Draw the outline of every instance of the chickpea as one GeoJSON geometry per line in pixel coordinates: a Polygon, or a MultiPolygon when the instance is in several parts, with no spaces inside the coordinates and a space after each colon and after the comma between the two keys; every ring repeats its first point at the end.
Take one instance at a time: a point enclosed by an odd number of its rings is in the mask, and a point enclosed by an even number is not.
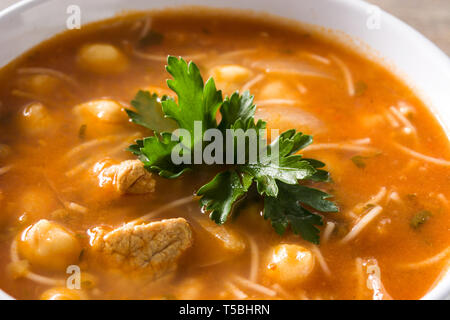
{"type": "Polygon", "coordinates": [[[24,190],[20,196],[17,202],[16,210],[21,211],[19,213],[34,216],[39,216],[46,213],[52,209],[57,203],[52,194],[45,190],[37,187],[24,190]]]}
{"type": "Polygon", "coordinates": [[[212,72],[214,79],[221,82],[241,82],[245,81],[249,78],[251,74],[250,70],[244,67],[237,65],[223,65],[214,68],[212,72]]]}
{"type": "Polygon", "coordinates": [[[31,135],[38,134],[53,128],[57,125],[50,113],[47,107],[41,103],[36,103],[30,104],[24,108],[19,120],[20,126],[24,132],[31,135]]]}
{"type": "Polygon", "coordinates": [[[176,288],[175,295],[176,299],[185,300],[189,300],[200,299],[201,297],[202,290],[204,289],[204,286],[201,280],[197,278],[189,278],[177,285],[177,290],[176,288]]]}
{"type": "Polygon", "coordinates": [[[83,291],[74,289],[70,289],[63,287],[56,287],[47,290],[42,293],[40,299],[43,300],[79,300],[86,299],[86,297],[83,291]]]}
{"type": "Polygon", "coordinates": [[[34,74],[36,75],[31,75],[24,78],[20,80],[20,86],[26,90],[40,95],[50,95],[58,87],[60,80],[56,78],[49,75],[43,74],[34,74]]]}
{"type": "Polygon", "coordinates": [[[128,65],[128,59],[119,49],[112,45],[103,43],[94,43],[82,47],[78,53],[78,62],[80,66],[86,70],[99,74],[115,74],[125,71],[128,65]]]}
{"type": "Polygon", "coordinates": [[[122,106],[117,102],[113,100],[107,99],[100,99],[91,101],[75,106],[75,111],[84,114],[88,114],[96,118],[101,121],[109,123],[118,123],[122,122],[126,120],[126,115],[124,111],[122,106]]]}
{"type": "Polygon", "coordinates": [[[29,261],[32,266],[40,267],[49,270],[65,270],[68,266],[77,262],[81,251],[81,247],[76,238],[72,233],[63,227],[53,222],[43,219],[24,230],[18,242],[18,250],[22,257],[29,261]]]}
{"type": "Polygon", "coordinates": [[[268,264],[265,270],[266,276],[275,282],[278,282],[288,286],[292,286],[300,283],[307,278],[314,268],[315,262],[314,257],[311,251],[299,245],[289,244],[281,244],[276,246],[271,250],[268,264]]]}
{"type": "Polygon", "coordinates": [[[218,66],[213,68],[210,73],[216,82],[216,86],[220,89],[227,91],[233,91],[239,89],[242,84],[249,79],[252,73],[249,69],[238,65],[224,65],[218,66]]]}
{"type": "Polygon", "coordinates": [[[261,100],[278,99],[283,99],[298,100],[300,97],[300,93],[297,89],[293,88],[285,82],[277,80],[279,81],[272,81],[264,85],[257,96],[257,98],[261,100]]]}
{"type": "Polygon", "coordinates": [[[278,106],[276,102],[270,105],[261,106],[256,109],[255,116],[258,119],[264,119],[267,123],[267,129],[269,134],[272,129],[277,129],[281,131],[285,131],[294,128],[302,132],[306,132],[309,134],[317,135],[323,133],[328,129],[326,125],[322,120],[311,113],[297,107],[285,106],[278,106]]]}

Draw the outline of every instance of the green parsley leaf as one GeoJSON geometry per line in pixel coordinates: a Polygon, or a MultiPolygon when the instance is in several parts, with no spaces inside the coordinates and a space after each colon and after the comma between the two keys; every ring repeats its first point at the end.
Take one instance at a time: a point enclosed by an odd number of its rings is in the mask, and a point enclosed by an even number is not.
{"type": "Polygon", "coordinates": [[[367,88],[367,84],[365,82],[361,81],[357,81],[355,84],[355,96],[361,96],[366,92],[367,88]]]}
{"type": "Polygon", "coordinates": [[[156,171],[161,176],[167,178],[177,178],[185,172],[191,169],[184,164],[178,165],[173,164],[171,158],[172,150],[178,143],[178,141],[172,141],[172,133],[164,132],[150,137],[145,138],[142,140],[137,140],[135,145],[130,146],[128,150],[137,155],[144,164],[145,168],[151,171],[156,171]]]}
{"type": "MultiPolygon", "coordinates": [[[[257,159],[252,159],[250,156],[250,152],[255,157],[255,150],[259,150],[262,144],[266,145],[266,141],[263,136],[260,135],[260,130],[266,129],[266,122],[259,120],[256,123],[253,117],[250,117],[245,122],[239,118],[233,125],[226,129],[234,130],[235,133],[233,137],[234,143],[234,149],[233,154],[234,162],[232,163],[242,164],[250,162],[257,162],[257,159]],[[240,139],[244,139],[247,148],[245,150],[242,154],[242,150],[238,150],[239,142],[240,139]],[[238,132],[242,132],[239,135],[238,132]]],[[[232,157],[228,154],[232,150],[225,150],[224,157],[232,157]]],[[[223,136],[227,136],[226,131],[223,136]]]]}
{"type": "Polygon", "coordinates": [[[250,95],[249,91],[245,91],[241,96],[238,92],[234,92],[229,98],[227,96],[224,100],[220,111],[222,118],[218,128],[224,131],[224,130],[232,127],[238,120],[242,123],[247,123],[249,119],[253,118],[255,113],[256,107],[253,103],[254,96],[250,95]]]}
{"type": "Polygon", "coordinates": [[[411,218],[410,225],[413,229],[417,229],[422,226],[425,222],[429,220],[429,219],[432,215],[430,211],[426,210],[422,210],[417,213],[411,218]]]}
{"type": "Polygon", "coordinates": [[[159,99],[155,94],[139,91],[132,103],[136,111],[126,110],[131,121],[154,131],[154,135],[137,141],[127,149],[137,156],[144,164],[147,170],[156,172],[166,178],[177,178],[186,171],[195,169],[195,165],[173,163],[171,155],[175,151],[181,155],[192,150],[198,144],[203,144],[205,131],[211,128],[218,129],[226,134],[231,129],[244,135],[246,150],[237,152],[237,135],[234,136],[234,149],[228,150],[224,143],[223,158],[234,157],[234,165],[219,173],[208,183],[201,187],[197,192],[202,206],[210,214],[210,218],[218,224],[226,223],[237,201],[246,201],[246,196],[254,181],[256,185],[254,195],[261,198],[264,203],[264,218],[269,219],[277,233],[283,234],[289,226],[293,232],[314,243],[319,242],[319,229],[315,226],[322,225],[322,217],[310,210],[325,212],[338,212],[337,206],[327,199],[331,196],[319,190],[301,185],[300,181],[330,182],[329,173],[322,168],[326,165],[319,160],[303,158],[298,152],[312,143],[312,137],[292,129],[284,132],[269,144],[259,131],[266,128],[266,121],[254,119],[256,107],[253,102],[253,96],[247,91],[240,95],[238,91],[223,100],[221,91],[217,90],[212,77],[204,84],[198,68],[193,62],[188,64],[181,58],[169,57],[166,69],[174,78],[167,81],[168,86],[177,94],[177,102],[173,98],[163,97],[159,99]],[[191,141],[181,141],[183,146],[178,150],[180,146],[178,137],[167,131],[180,128],[187,130],[191,137],[191,141]],[[201,130],[196,136],[194,128],[196,120],[201,122],[201,130]],[[260,151],[256,159],[251,159],[251,147],[260,151]],[[219,124],[215,121],[219,107],[222,118],[219,124]]]}
{"type": "Polygon", "coordinates": [[[199,69],[192,61],[188,65],[184,59],[169,56],[166,69],[174,78],[167,81],[168,86],[178,95],[178,103],[172,98],[168,98],[162,101],[162,107],[165,115],[175,120],[178,124],[180,128],[188,130],[191,135],[191,143],[187,147],[191,148],[196,144],[201,142],[204,133],[208,128],[217,128],[216,118],[216,114],[223,101],[221,91],[217,91],[215,85],[214,81],[211,77],[204,85],[199,69]],[[201,121],[202,128],[200,137],[194,136],[194,125],[195,121],[201,121]]]}
{"type": "Polygon", "coordinates": [[[197,191],[197,195],[202,197],[200,201],[201,205],[205,207],[210,213],[210,218],[218,224],[222,224],[225,223],[231,211],[233,204],[243,196],[245,195],[252,183],[252,176],[245,174],[240,174],[233,170],[227,170],[218,174],[207,184],[203,186],[197,191]]]}
{"type": "Polygon", "coordinates": [[[303,158],[302,160],[307,162],[316,169],[316,172],[309,178],[307,179],[309,180],[317,182],[330,182],[330,176],[328,172],[319,168],[324,168],[325,164],[324,163],[318,160],[314,159],[303,158]]]}
{"type": "Polygon", "coordinates": [[[276,180],[289,184],[297,184],[298,180],[311,178],[316,173],[316,169],[311,165],[309,161],[302,161],[301,155],[294,155],[294,153],[310,144],[312,140],[311,136],[304,135],[300,132],[294,130],[290,130],[283,133],[268,146],[266,150],[266,156],[261,158],[258,163],[250,163],[243,166],[242,170],[253,176],[256,180],[258,192],[262,195],[266,195],[276,197],[278,193],[278,189],[276,180]],[[279,152],[274,152],[277,148],[279,152]]]}
{"type": "MultiPolygon", "coordinates": [[[[147,91],[139,90],[131,104],[136,110],[138,112],[128,109],[125,110],[132,122],[157,132],[172,131],[178,128],[177,123],[173,120],[165,117],[162,110],[161,101],[155,93],[151,94],[147,91]]],[[[165,95],[162,100],[166,99],[165,95]]]]}
{"type": "Polygon", "coordinates": [[[365,156],[360,155],[356,155],[351,158],[351,160],[357,167],[362,169],[366,167],[366,160],[379,156],[383,153],[379,152],[378,152],[373,154],[365,156]]]}
{"type": "Polygon", "coordinates": [[[337,212],[338,209],[334,203],[326,199],[330,197],[330,195],[319,190],[299,185],[292,185],[281,182],[277,182],[279,192],[277,197],[265,197],[264,202],[264,209],[263,213],[265,219],[270,219],[273,227],[278,234],[283,235],[290,224],[292,230],[295,234],[299,234],[306,240],[316,244],[319,244],[319,230],[316,226],[323,225],[323,220],[321,216],[310,211],[298,203],[307,205],[319,211],[326,212],[337,212]]]}
{"type": "Polygon", "coordinates": [[[369,158],[368,157],[360,156],[361,155],[356,155],[351,158],[352,161],[357,167],[362,169],[366,167],[365,159],[369,158]]]}

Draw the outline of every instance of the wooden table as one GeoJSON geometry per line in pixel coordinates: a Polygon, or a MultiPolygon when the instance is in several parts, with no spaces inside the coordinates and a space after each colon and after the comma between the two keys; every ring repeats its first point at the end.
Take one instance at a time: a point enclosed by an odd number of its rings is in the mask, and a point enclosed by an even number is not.
{"type": "Polygon", "coordinates": [[[450,57],[450,0],[366,0],[375,5],[399,18],[420,32],[437,45],[450,57]]]}

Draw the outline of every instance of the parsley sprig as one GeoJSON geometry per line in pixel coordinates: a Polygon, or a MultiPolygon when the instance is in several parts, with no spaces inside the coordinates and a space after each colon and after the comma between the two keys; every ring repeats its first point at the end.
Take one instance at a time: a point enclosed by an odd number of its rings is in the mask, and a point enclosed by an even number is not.
{"type": "MultiPolygon", "coordinates": [[[[292,129],[282,133],[269,144],[263,139],[258,141],[265,150],[255,163],[246,157],[244,163],[226,167],[209,182],[200,188],[196,194],[200,197],[200,204],[209,212],[210,218],[218,224],[226,223],[236,202],[245,198],[252,185],[256,185],[257,192],[264,202],[264,218],[270,220],[275,231],[282,236],[289,227],[296,234],[300,234],[304,239],[314,243],[319,243],[319,226],[323,224],[322,216],[316,212],[338,212],[338,207],[328,199],[332,196],[324,192],[299,183],[308,181],[329,182],[329,173],[322,169],[326,165],[318,160],[303,158],[298,152],[312,143],[312,137],[292,129]]],[[[174,164],[171,159],[171,153],[179,142],[171,140],[172,131],[178,128],[187,130],[191,137],[190,141],[180,141],[184,146],[180,153],[192,150],[198,144],[204,144],[203,135],[207,129],[215,128],[225,133],[227,129],[258,130],[266,128],[266,122],[254,118],[256,107],[253,102],[253,98],[248,91],[241,94],[237,92],[223,99],[221,91],[216,89],[214,79],[210,78],[204,83],[198,68],[193,62],[188,63],[181,58],[169,56],[166,69],[173,78],[167,81],[168,87],[176,93],[177,99],[165,96],[161,97],[145,91],[139,91],[131,104],[136,110],[126,110],[131,121],[153,131],[153,135],[137,141],[128,148],[144,163],[146,169],[166,178],[177,178],[185,172],[197,169],[192,164],[174,164]],[[194,121],[202,121],[201,134],[194,135],[194,121]],[[222,120],[217,124],[216,115],[219,110],[222,120]]],[[[227,150],[224,148],[222,157],[226,157],[227,150]]],[[[232,154],[237,157],[236,151],[232,154]]]]}

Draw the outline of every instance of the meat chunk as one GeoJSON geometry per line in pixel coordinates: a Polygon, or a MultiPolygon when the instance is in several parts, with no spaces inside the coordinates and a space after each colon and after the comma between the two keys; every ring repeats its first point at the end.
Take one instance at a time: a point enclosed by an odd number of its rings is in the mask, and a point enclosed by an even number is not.
{"type": "Polygon", "coordinates": [[[91,240],[92,248],[96,251],[101,252],[108,266],[113,268],[117,268],[127,272],[131,272],[135,271],[144,273],[154,280],[163,276],[176,269],[179,257],[192,245],[193,241],[191,228],[186,220],[182,218],[174,218],[138,225],[130,223],[109,232],[101,228],[96,228],[95,233],[95,237],[91,240]]]}
{"type": "Polygon", "coordinates": [[[101,173],[104,175],[114,176],[114,183],[116,190],[123,194],[127,193],[132,194],[142,194],[152,192],[154,192],[156,182],[154,179],[152,174],[144,168],[144,164],[138,160],[126,160],[119,164],[108,167],[101,173]]]}

